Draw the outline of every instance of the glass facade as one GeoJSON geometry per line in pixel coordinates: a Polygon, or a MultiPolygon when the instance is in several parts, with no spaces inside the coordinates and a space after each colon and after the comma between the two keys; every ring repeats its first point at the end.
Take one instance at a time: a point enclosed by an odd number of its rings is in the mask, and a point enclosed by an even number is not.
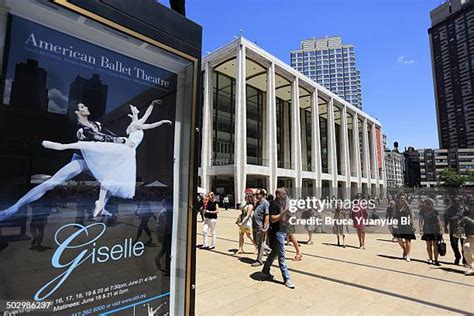
{"type": "Polygon", "coordinates": [[[328,154],[328,122],[326,118],[322,116],[319,117],[320,131],[320,136],[321,156],[321,160],[322,172],[325,173],[329,173],[328,154]]]}
{"type": "Polygon", "coordinates": [[[311,139],[312,131],[312,122],[311,124],[312,114],[309,109],[301,109],[300,116],[301,121],[302,151],[302,169],[305,171],[314,171],[314,167],[312,161],[312,143],[311,139]]]}
{"type": "Polygon", "coordinates": [[[234,163],[234,158],[235,110],[235,79],[232,78],[218,72],[213,72],[213,141],[212,165],[228,165],[234,163]]]}
{"type": "Polygon", "coordinates": [[[342,150],[342,141],[341,128],[340,124],[336,123],[335,124],[335,138],[336,144],[337,170],[338,175],[342,175],[343,174],[341,154],[342,150]]]}
{"type": "Polygon", "coordinates": [[[247,84],[246,95],[247,99],[246,106],[246,117],[247,125],[246,123],[247,133],[247,163],[249,164],[266,166],[268,163],[263,157],[264,129],[264,121],[265,117],[264,112],[265,93],[260,90],[248,85],[247,84]]]}
{"type": "Polygon", "coordinates": [[[276,116],[277,138],[277,150],[278,168],[292,169],[291,147],[292,147],[290,134],[289,131],[291,131],[291,103],[283,100],[279,98],[276,98],[276,116]]]}

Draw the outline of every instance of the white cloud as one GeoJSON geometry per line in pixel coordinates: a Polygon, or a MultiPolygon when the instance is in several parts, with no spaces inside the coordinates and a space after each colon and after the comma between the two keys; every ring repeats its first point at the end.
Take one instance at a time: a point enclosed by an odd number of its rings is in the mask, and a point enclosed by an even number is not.
{"type": "Polygon", "coordinates": [[[48,105],[48,109],[50,112],[62,114],[67,114],[67,104],[68,98],[59,90],[55,88],[48,90],[48,97],[49,101],[48,105]]]}
{"type": "Polygon", "coordinates": [[[49,100],[48,107],[48,112],[62,114],[66,114],[68,110],[61,107],[55,102],[53,100],[49,100]]]}
{"type": "Polygon", "coordinates": [[[9,104],[10,102],[11,91],[12,85],[12,79],[6,79],[5,82],[4,96],[3,103],[5,104],[9,104]]]}
{"type": "Polygon", "coordinates": [[[405,56],[401,56],[397,57],[397,63],[402,64],[414,64],[415,62],[415,61],[410,59],[406,59],[405,56]]]}

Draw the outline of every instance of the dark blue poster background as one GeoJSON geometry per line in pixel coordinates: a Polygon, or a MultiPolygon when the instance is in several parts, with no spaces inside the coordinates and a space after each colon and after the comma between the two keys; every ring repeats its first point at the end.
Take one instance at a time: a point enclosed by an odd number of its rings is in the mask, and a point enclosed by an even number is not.
{"type": "Polygon", "coordinates": [[[0,311],[20,309],[28,304],[32,308],[48,308],[49,313],[65,315],[110,314],[137,315],[166,314],[169,308],[170,274],[170,262],[173,204],[173,160],[177,75],[161,68],[118,53],[15,16],[10,16],[8,49],[4,71],[3,103],[0,109],[0,311]],[[146,123],[170,121],[158,127],[144,131],[143,138],[132,150],[115,146],[109,163],[103,165],[108,176],[129,172],[117,162],[130,162],[136,169],[134,198],[127,198],[107,193],[105,211],[95,215],[101,182],[92,171],[95,163],[105,155],[99,150],[95,160],[87,160],[83,150],[69,150],[59,151],[43,148],[42,141],[47,140],[62,143],[77,143],[82,125],[78,123],[76,112],[78,103],[86,104],[90,112],[89,120],[101,127],[103,132],[114,137],[130,137],[126,130],[130,123],[130,103],[140,110],[139,117],[144,114],[153,100],[161,100],[161,104],[155,105],[146,123]],[[31,305],[41,301],[44,305],[31,305]]]}

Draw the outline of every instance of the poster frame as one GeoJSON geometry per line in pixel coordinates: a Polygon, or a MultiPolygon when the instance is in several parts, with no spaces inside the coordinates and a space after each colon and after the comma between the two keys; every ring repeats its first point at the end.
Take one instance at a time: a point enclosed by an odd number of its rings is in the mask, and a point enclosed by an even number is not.
{"type": "Polygon", "coordinates": [[[200,59],[170,46],[164,43],[138,32],[77,5],[68,0],[51,0],[51,2],[104,25],[121,32],[183,58],[193,63],[192,93],[190,138],[189,165],[188,175],[190,175],[188,187],[187,233],[186,255],[185,300],[185,315],[190,315],[194,314],[195,269],[195,229],[196,215],[194,211],[194,205],[195,199],[194,192],[197,192],[197,160],[198,138],[197,121],[198,111],[197,100],[200,100],[197,96],[200,75],[200,59]]]}

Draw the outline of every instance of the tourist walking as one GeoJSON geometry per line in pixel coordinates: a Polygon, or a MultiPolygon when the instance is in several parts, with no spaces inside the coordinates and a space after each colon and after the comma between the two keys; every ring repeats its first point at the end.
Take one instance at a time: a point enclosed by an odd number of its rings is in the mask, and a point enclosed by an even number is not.
{"type": "MultiPolygon", "coordinates": [[[[385,217],[389,222],[390,223],[393,221],[395,212],[396,210],[396,203],[394,200],[390,200],[389,205],[387,208],[385,217]]],[[[392,242],[396,241],[396,239],[394,235],[393,225],[389,223],[388,228],[389,230],[392,235],[392,242]]]]}
{"type": "Polygon", "coordinates": [[[287,192],[285,188],[278,188],[275,193],[275,199],[270,204],[269,210],[270,216],[270,225],[269,234],[268,234],[271,246],[271,251],[263,267],[262,272],[265,277],[272,280],[274,276],[270,274],[270,268],[275,258],[278,257],[279,268],[280,268],[285,286],[292,289],[296,287],[291,281],[288,269],[285,260],[285,250],[284,246],[286,237],[286,223],[289,213],[287,202],[287,192]]]}
{"type": "Polygon", "coordinates": [[[229,206],[229,197],[226,195],[223,199],[223,204],[226,211],[228,210],[229,206]]]}
{"type": "Polygon", "coordinates": [[[428,263],[433,264],[439,266],[440,264],[438,260],[438,243],[442,238],[442,227],[438,211],[434,207],[435,201],[429,198],[423,201],[423,207],[421,207],[419,215],[420,215],[420,230],[422,235],[421,239],[426,242],[426,248],[428,256],[428,263]]]}
{"type": "Polygon", "coordinates": [[[337,237],[337,246],[341,246],[340,240],[342,236],[342,247],[345,248],[345,234],[344,232],[346,224],[347,219],[347,215],[345,209],[342,208],[340,200],[339,202],[336,202],[336,208],[335,208],[333,220],[334,220],[333,228],[333,232],[337,237]]]}
{"type": "Polygon", "coordinates": [[[312,208],[308,208],[310,209],[305,209],[302,213],[301,218],[306,221],[305,222],[305,228],[308,234],[308,239],[306,243],[308,245],[312,245],[313,243],[312,239],[313,235],[316,231],[317,227],[318,227],[314,220],[316,217],[315,213],[319,212],[318,211],[312,208]]]}
{"type": "Polygon", "coordinates": [[[415,231],[413,227],[413,213],[411,208],[408,203],[406,194],[401,193],[398,198],[395,216],[395,219],[397,219],[397,226],[394,225],[394,234],[398,241],[401,248],[402,248],[403,252],[402,256],[407,262],[411,261],[410,255],[411,251],[411,240],[415,240],[416,238],[414,233],[415,231]]]}
{"type": "Polygon", "coordinates": [[[254,240],[251,235],[252,231],[252,217],[254,210],[254,195],[252,193],[245,195],[245,200],[246,204],[242,207],[241,212],[237,219],[236,223],[239,227],[239,248],[236,254],[240,254],[244,253],[244,248],[243,250],[244,242],[244,234],[251,240],[252,244],[256,245],[255,244],[254,240]]]}
{"type": "Polygon", "coordinates": [[[201,218],[201,222],[204,222],[204,197],[200,194],[198,194],[197,197],[197,211],[199,214],[201,218]]]}
{"type": "Polygon", "coordinates": [[[474,200],[470,198],[469,205],[469,209],[465,213],[461,220],[461,224],[464,228],[466,239],[463,246],[464,252],[464,256],[468,270],[465,273],[466,276],[474,275],[474,265],[473,261],[474,249],[474,200]]]}
{"type": "Polygon", "coordinates": [[[269,252],[271,249],[266,245],[265,240],[266,235],[269,228],[269,203],[266,199],[266,194],[265,190],[261,189],[256,189],[256,199],[257,201],[255,210],[253,213],[253,228],[252,226],[253,235],[256,247],[257,257],[255,262],[250,265],[254,267],[258,266],[263,265],[263,256],[265,251],[269,252]]]}
{"type": "MultiPolygon", "coordinates": [[[[462,205],[462,197],[457,196],[452,199],[451,204],[445,212],[444,217],[445,233],[449,233],[450,239],[450,243],[455,257],[454,264],[458,266],[462,257],[463,257],[459,249],[459,243],[461,243],[461,247],[463,247],[463,239],[456,237],[456,233],[458,226],[460,220],[465,212],[465,209],[462,205]]],[[[463,264],[466,264],[465,258],[463,258],[463,264]]]]}
{"type": "Polygon", "coordinates": [[[353,226],[356,228],[359,242],[359,249],[365,249],[365,222],[368,218],[367,201],[362,199],[362,194],[358,193],[354,199],[358,202],[353,204],[351,216],[353,221],[353,226]]]}
{"type": "Polygon", "coordinates": [[[219,212],[219,208],[217,203],[215,200],[213,192],[209,192],[205,200],[204,205],[204,214],[203,237],[203,244],[202,249],[209,249],[211,250],[215,248],[216,242],[216,233],[217,215],[219,212]],[[210,232],[211,238],[211,244],[209,248],[208,241],[208,236],[210,232]]]}

